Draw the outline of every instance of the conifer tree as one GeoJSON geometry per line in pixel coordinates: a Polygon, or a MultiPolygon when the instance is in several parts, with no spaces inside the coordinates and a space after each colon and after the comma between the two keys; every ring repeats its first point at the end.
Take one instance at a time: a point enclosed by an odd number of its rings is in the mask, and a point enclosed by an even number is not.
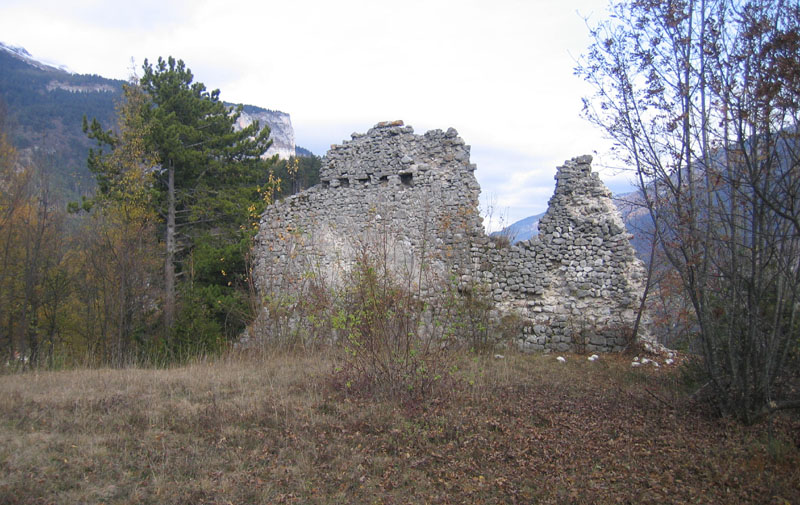
{"type": "MultiPolygon", "coordinates": [[[[164,265],[164,284],[163,318],[166,334],[172,338],[170,350],[180,347],[209,348],[208,343],[186,342],[193,339],[214,339],[206,334],[220,331],[219,325],[208,319],[227,319],[226,315],[213,313],[228,300],[221,293],[227,288],[237,288],[232,275],[236,270],[240,277],[246,277],[243,258],[249,244],[250,220],[265,205],[257,190],[269,179],[271,159],[261,158],[270,145],[268,128],[260,129],[257,122],[241,130],[234,129],[242,109],[228,107],[219,98],[219,89],[209,92],[202,83],[197,82],[183,61],[159,58],[155,66],[145,59],[139,86],[147,102],[134,113],[143,130],[142,147],[149,159],[151,183],[150,203],[159,215],[164,265]],[[185,297],[183,307],[191,313],[180,319],[179,292],[185,297]],[[213,284],[212,295],[198,293],[213,284]],[[205,336],[199,336],[198,325],[205,327],[205,336]],[[179,290],[179,280],[184,283],[184,289],[179,290]]],[[[100,164],[94,168],[100,192],[113,192],[118,176],[111,167],[100,164]]],[[[117,150],[128,141],[104,130],[94,121],[87,129],[98,139],[105,139],[107,145],[117,150]]]]}
{"type": "Polygon", "coordinates": [[[241,192],[253,190],[258,179],[268,173],[269,160],[260,159],[270,144],[268,127],[260,130],[257,122],[239,131],[233,129],[242,108],[231,111],[219,98],[219,90],[208,92],[202,83],[193,82],[193,76],[182,60],[160,58],[155,66],[145,60],[141,86],[153,104],[143,112],[149,128],[147,143],[160,162],[155,187],[159,204],[166,220],[164,231],[165,259],[165,289],[164,318],[167,329],[171,330],[175,322],[176,300],[176,274],[181,273],[177,267],[181,260],[187,257],[196,241],[205,235],[223,235],[230,232],[237,233],[241,214],[241,192]]]}

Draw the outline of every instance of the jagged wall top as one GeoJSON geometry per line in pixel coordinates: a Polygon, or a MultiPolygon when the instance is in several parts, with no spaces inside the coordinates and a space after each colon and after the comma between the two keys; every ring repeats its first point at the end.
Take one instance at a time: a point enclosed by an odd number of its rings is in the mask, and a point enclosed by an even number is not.
{"type": "MultiPolygon", "coordinates": [[[[402,121],[380,122],[365,134],[353,133],[350,140],[340,145],[332,145],[330,151],[325,155],[320,173],[320,181],[335,187],[346,180],[351,183],[360,182],[379,182],[390,176],[412,174],[432,168],[452,168],[469,162],[470,148],[459,136],[455,129],[449,128],[446,132],[441,130],[431,130],[422,135],[415,135],[412,126],[405,126],[402,121]]],[[[471,169],[475,169],[475,165],[470,165],[471,169]]]]}
{"type": "Polygon", "coordinates": [[[565,218],[601,225],[597,235],[604,236],[615,235],[625,232],[625,227],[620,215],[612,201],[612,194],[599,178],[599,175],[591,170],[592,156],[584,155],[565,162],[563,166],[559,167],[555,176],[556,187],[553,195],[548,203],[548,211],[539,222],[540,238],[550,240],[561,238],[555,228],[565,218]]]}
{"type": "Polygon", "coordinates": [[[642,297],[644,269],[629,241],[630,237],[612,200],[611,193],[591,169],[592,156],[581,156],[567,161],[557,169],[555,191],[539,224],[540,235],[500,251],[490,251],[489,262],[493,267],[487,279],[492,282],[494,299],[501,304],[527,313],[532,323],[525,330],[522,342],[524,348],[562,350],[573,349],[592,351],[623,350],[629,343],[639,301],[642,297]]]}
{"type": "MultiPolygon", "coordinates": [[[[469,242],[486,239],[478,209],[479,186],[474,176],[475,166],[469,164],[469,148],[453,129],[431,131],[419,136],[401,122],[379,123],[363,135],[354,134],[352,140],[333,146],[324,158],[320,184],[270,206],[263,216],[257,236],[256,281],[263,293],[277,283],[283,286],[292,268],[307,269],[310,265],[330,282],[337,283],[354,262],[359,251],[377,242],[385,242],[380,246],[390,252],[387,262],[392,271],[417,272],[425,264],[428,272],[447,276],[452,268],[470,268],[469,242]],[[306,266],[289,265],[285,258],[301,256],[306,266]]],[[[302,270],[293,276],[302,278],[302,270]]]]}

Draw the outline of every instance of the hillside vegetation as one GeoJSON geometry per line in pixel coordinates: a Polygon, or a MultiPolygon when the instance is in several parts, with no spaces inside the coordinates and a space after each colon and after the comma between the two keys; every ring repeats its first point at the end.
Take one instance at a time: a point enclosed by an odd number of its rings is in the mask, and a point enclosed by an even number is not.
{"type": "Polygon", "coordinates": [[[180,61],[159,59],[156,69],[145,63],[142,80],[125,84],[96,77],[79,76],[17,58],[0,46],[0,251],[0,353],[6,359],[56,367],[86,364],[90,358],[104,364],[179,359],[223,349],[240,335],[258,304],[249,277],[251,240],[264,207],[273,200],[298,191],[318,181],[320,160],[314,156],[285,160],[261,159],[270,144],[267,127],[256,132],[257,122],[240,130],[236,124],[240,110],[221,101],[218,91],[208,91],[180,61]]]}
{"type": "Polygon", "coordinates": [[[682,393],[687,374],[678,368],[630,367],[630,356],[608,355],[595,362],[570,354],[563,365],[551,355],[506,355],[503,359],[469,354],[452,355],[448,386],[423,401],[395,401],[362,395],[336,383],[336,358],[326,353],[237,355],[165,370],[109,369],[39,372],[5,376],[0,384],[0,503],[40,503],[388,503],[800,503],[800,421],[776,416],[772,422],[750,427],[710,417],[682,393]]]}
{"type": "Polygon", "coordinates": [[[81,129],[81,122],[84,115],[97,118],[105,124],[112,125],[115,119],[115,103],[121,96],[122,81],[109,79],[94,75],[76,75],[56,68],[31,65],[0,47],[0,116],[6,115],[5,121],[12,134],[10,139],[13,145],[26,152],[36,153],[37,163],[46,165],[59,192],[71,197],[92,191],[94,181],[86,166],[87,153],[91,143],[81,129]],[[81,92],[67,90],[71,88],[86,90],[81,92]]]}

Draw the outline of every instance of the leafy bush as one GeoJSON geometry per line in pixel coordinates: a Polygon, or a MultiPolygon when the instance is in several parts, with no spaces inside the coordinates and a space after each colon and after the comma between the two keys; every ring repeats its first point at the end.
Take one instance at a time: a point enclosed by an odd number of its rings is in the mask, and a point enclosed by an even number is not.
{"type": "Polygon", "coordinates": [[[334,301],[331,324],[343,351],[342,363],[336,370],[337,381],[349,390],[362,393],[404,397],[420,399],[428,395],[445,381],[448,367],[448,346],[453,336],[442,323],[429,326],[441,331],[422,331],[423,317],[430,316],[434,306],[421,301],[391,274],[386,266],[362,250],[354,266],[349,279],[334,301]]]}

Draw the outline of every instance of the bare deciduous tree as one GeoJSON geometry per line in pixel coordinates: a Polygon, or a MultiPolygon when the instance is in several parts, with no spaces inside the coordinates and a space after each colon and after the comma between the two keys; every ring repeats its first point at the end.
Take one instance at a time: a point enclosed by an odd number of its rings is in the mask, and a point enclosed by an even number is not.
{"type": "Polygon", "coordinates": [[[610,19],[591,29],[594,41],[577,70],[596,89],[596,95],[584,101],[586,115],[614,140],[618,156],[635,169],[638,185],[654,223],[656,240],[680,278],[684,293],[692,304],[705,369],[722,410],[750,423],[771,410],[798,405],[782,395],[781,384],[796,357],[800,327],[800,144],[800,5],[779,0],[634,0],[614,3],[610,19]]]}

